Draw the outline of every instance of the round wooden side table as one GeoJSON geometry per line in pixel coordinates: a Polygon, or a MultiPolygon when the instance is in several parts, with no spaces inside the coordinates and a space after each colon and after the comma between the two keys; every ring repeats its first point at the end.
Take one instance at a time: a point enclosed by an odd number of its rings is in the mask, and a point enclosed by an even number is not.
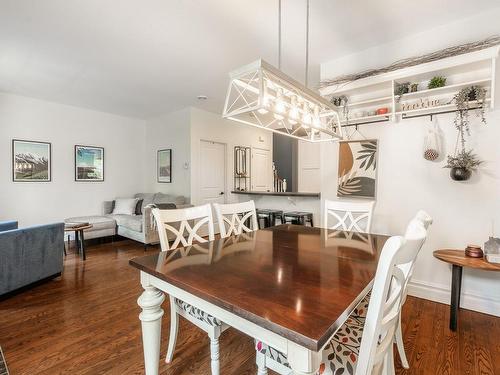
{"type": "Polygon", "coordinates": [[[466,256],[464,250],[441,249],[443,250],[436,250],[433,254],[435,258],[452,265],[452,278],[451,293],[450,316],[450,329],[456,332],[458,316],[458,312],[460,305],[460,299],[463,267],[465,267],[487,271],[500,271],[500,264],[489,263],[483,258],[474,258],[466,256]]]}
{"type": "Polygon", "coordinates": [[[84,241],[84,231],[92,228],[93,226],[92,224],[88,224],[90,225],[75,227],[69,226],[64,228],[65,233],[66,232],[74,232],[75,234],[75,240],[78,251],[82,256],[82,260],[86,260],[85,248],[84,241]]]}

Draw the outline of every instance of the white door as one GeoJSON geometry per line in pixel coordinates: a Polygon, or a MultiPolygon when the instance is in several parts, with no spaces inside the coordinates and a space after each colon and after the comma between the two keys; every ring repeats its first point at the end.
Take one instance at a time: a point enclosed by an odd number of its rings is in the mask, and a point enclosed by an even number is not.
{"type": "Polygon", "coordinates": [[[226,190],[225,185],[226,155],[225,144],[202,140],[200,143],[200,163],[199,186],[199,205],[210,203],[225,203],[226,190]]]}
{"type": "Polygon", "coordinates": [[[252,191],[271,191],[273,182],[272,171],[272,165],[271,154],[270,150],[256,148],[252,148],[252,162],[251,171],[252,191]]]}
{"type": "Polygon", "coordinates": [[[317,193],[321,191],[321,186],[320,163],[321,158],[320,153],[320,144],[303,141],[298,141],[298,192],[310,192],[317,193]]]}

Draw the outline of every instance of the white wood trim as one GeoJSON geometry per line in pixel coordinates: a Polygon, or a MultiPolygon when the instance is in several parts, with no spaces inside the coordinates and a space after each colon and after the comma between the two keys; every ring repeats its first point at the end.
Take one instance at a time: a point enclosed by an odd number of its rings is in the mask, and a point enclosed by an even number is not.
{"type": "MultiPolygon", "coordinates": [[[[449,305],[451,298],[451,291],[450,286],[446,285],[418,280],[413,279],[408,286],[408,294],[415,297],[449,305]]],[[[460,307],[466,309],[488,314],[493,316],[500,317],[500,300],[475,294],[474,293],[466,292],[462,289],[462,293],[460,303],[460,307]]],[[[465,272],[463,276],[465,278],[465,272]]]]}

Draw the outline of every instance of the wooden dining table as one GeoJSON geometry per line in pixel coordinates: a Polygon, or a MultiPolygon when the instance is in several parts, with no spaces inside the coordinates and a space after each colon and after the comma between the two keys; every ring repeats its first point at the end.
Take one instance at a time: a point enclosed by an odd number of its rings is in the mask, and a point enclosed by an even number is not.
{"type": "Polygon", "coordinates": [[[140,270],[143,292],[137,301],[142,310],[139,317],[142,325],[143,346],[146,375],[158,375],[160,357],[162,306],[166,294],[180,299],[219,319],[232,327],[277,349],[286,355],[294,374],[315,374],[320,366],[323,348],[337,330],[371,289],[381,250],[388,236],[331,230],[294,225],[281,225],[248,233],[137,258],[130,260],[130,265],[140,270]]]}

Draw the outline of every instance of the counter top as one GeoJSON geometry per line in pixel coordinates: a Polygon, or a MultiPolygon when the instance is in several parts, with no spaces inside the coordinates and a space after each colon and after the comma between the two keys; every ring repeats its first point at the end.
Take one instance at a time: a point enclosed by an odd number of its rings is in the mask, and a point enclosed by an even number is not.
{"type": "Polygon", "coordinates": [[[321,197],[321,193],[299,192],[276,192],[256,191],[231,191],[231,193],[236,194],[252,195],[271,196],[297,197],[302,197],[319,198],[321,197]]]}

